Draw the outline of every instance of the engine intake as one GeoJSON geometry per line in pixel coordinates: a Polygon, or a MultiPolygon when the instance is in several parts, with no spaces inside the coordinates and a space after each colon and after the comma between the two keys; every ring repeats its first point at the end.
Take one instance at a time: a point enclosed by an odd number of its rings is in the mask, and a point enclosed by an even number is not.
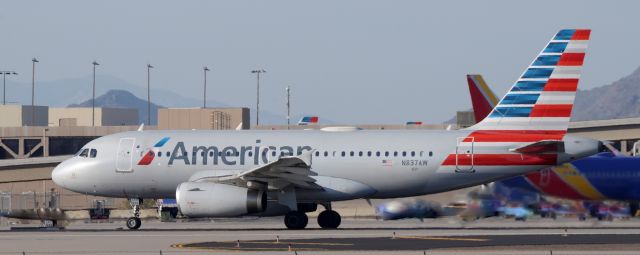
{"type": "Polygon", "coordinates": [[[223,184],[202,182],[184,182],[177,187],[176,194],[176,201],[179,209],[182,214],[189,217],[232,217],[261,212],[265,211],[267,202],[266,192],[262,190],[256,190],[235,186],[223,184]]]}

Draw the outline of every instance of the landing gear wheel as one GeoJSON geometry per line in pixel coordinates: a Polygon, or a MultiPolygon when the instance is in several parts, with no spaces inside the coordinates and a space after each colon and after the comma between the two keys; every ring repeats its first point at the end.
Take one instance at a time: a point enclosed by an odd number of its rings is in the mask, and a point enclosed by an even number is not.
{"type": "Polygon", "coordinates": [[[127,218],[126,225],[130,230],[135,230],[140,228],[141,224],[140,215],[140,204],[142,204],[142,199],[136,198],[131,198],[130,197],[129,202],[132,207],[133,215],[134,217],[127,218]]]}
{"type": "Polygon", "coordinates": [[[318,215],[317,221],[321,228],[326,229],[337,229],[341,222],[341,217],[336,211],[330,210],[325,210],[318,215]]]}
{"type": "Polygon", "coordinates": [[[135,217],[131,217],[127,219],[126,224],[126,225],[129,229],[134,230],[139,229],[141,225],[141,221],[140,218],[135,217]]]}
{"type": "Polygon", "coordinates": [[[302,212],[297,211],[293,211],[286,214],[284,220],[285,224],[288,229],[294,229],[296,230],[303,229],[307,226],[308,222],[308,218],[306,214],[302,212]]]}

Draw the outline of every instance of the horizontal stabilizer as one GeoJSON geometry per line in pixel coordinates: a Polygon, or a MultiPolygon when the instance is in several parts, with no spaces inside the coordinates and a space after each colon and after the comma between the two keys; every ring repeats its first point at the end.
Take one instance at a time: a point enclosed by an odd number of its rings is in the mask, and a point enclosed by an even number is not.
{"type": "Polygon", "coordinates": [[[530,154],[537,153],[557,153],[564,152],[564,141],[560,140],[544,140],[532,143],[516,148],[509,150],[514,152],[530,154]]]}

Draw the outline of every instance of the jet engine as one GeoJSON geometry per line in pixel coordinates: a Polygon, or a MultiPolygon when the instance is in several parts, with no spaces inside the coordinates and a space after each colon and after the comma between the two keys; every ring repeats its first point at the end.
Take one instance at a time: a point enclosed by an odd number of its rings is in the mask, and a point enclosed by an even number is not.
{"type": "Polygon", "coordinates": [[[267,201],[267,197],[265,191],[223,184],[204,182],[184,182],[177,187],[176,194],[176,199],[179,210],[184,215],[190,217],[227,217],[242,216],[242,215],[262,212],[266,209],[267,201]]]}

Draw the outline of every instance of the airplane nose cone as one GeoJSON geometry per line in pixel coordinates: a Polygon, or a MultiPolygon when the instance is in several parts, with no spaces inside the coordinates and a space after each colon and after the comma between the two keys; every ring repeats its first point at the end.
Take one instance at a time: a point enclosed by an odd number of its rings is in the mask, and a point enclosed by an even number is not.
{"type": "Polygon", "coordinates": [[[69,172],[68,167],[68,163],[67,161],[63,161],[57,166],[53,169],[52,174],[52,178],[53,182],[59,186],[64,187],[65,187],[65,182],[64,184],[65,179],[65,175],[69,172]]]}

